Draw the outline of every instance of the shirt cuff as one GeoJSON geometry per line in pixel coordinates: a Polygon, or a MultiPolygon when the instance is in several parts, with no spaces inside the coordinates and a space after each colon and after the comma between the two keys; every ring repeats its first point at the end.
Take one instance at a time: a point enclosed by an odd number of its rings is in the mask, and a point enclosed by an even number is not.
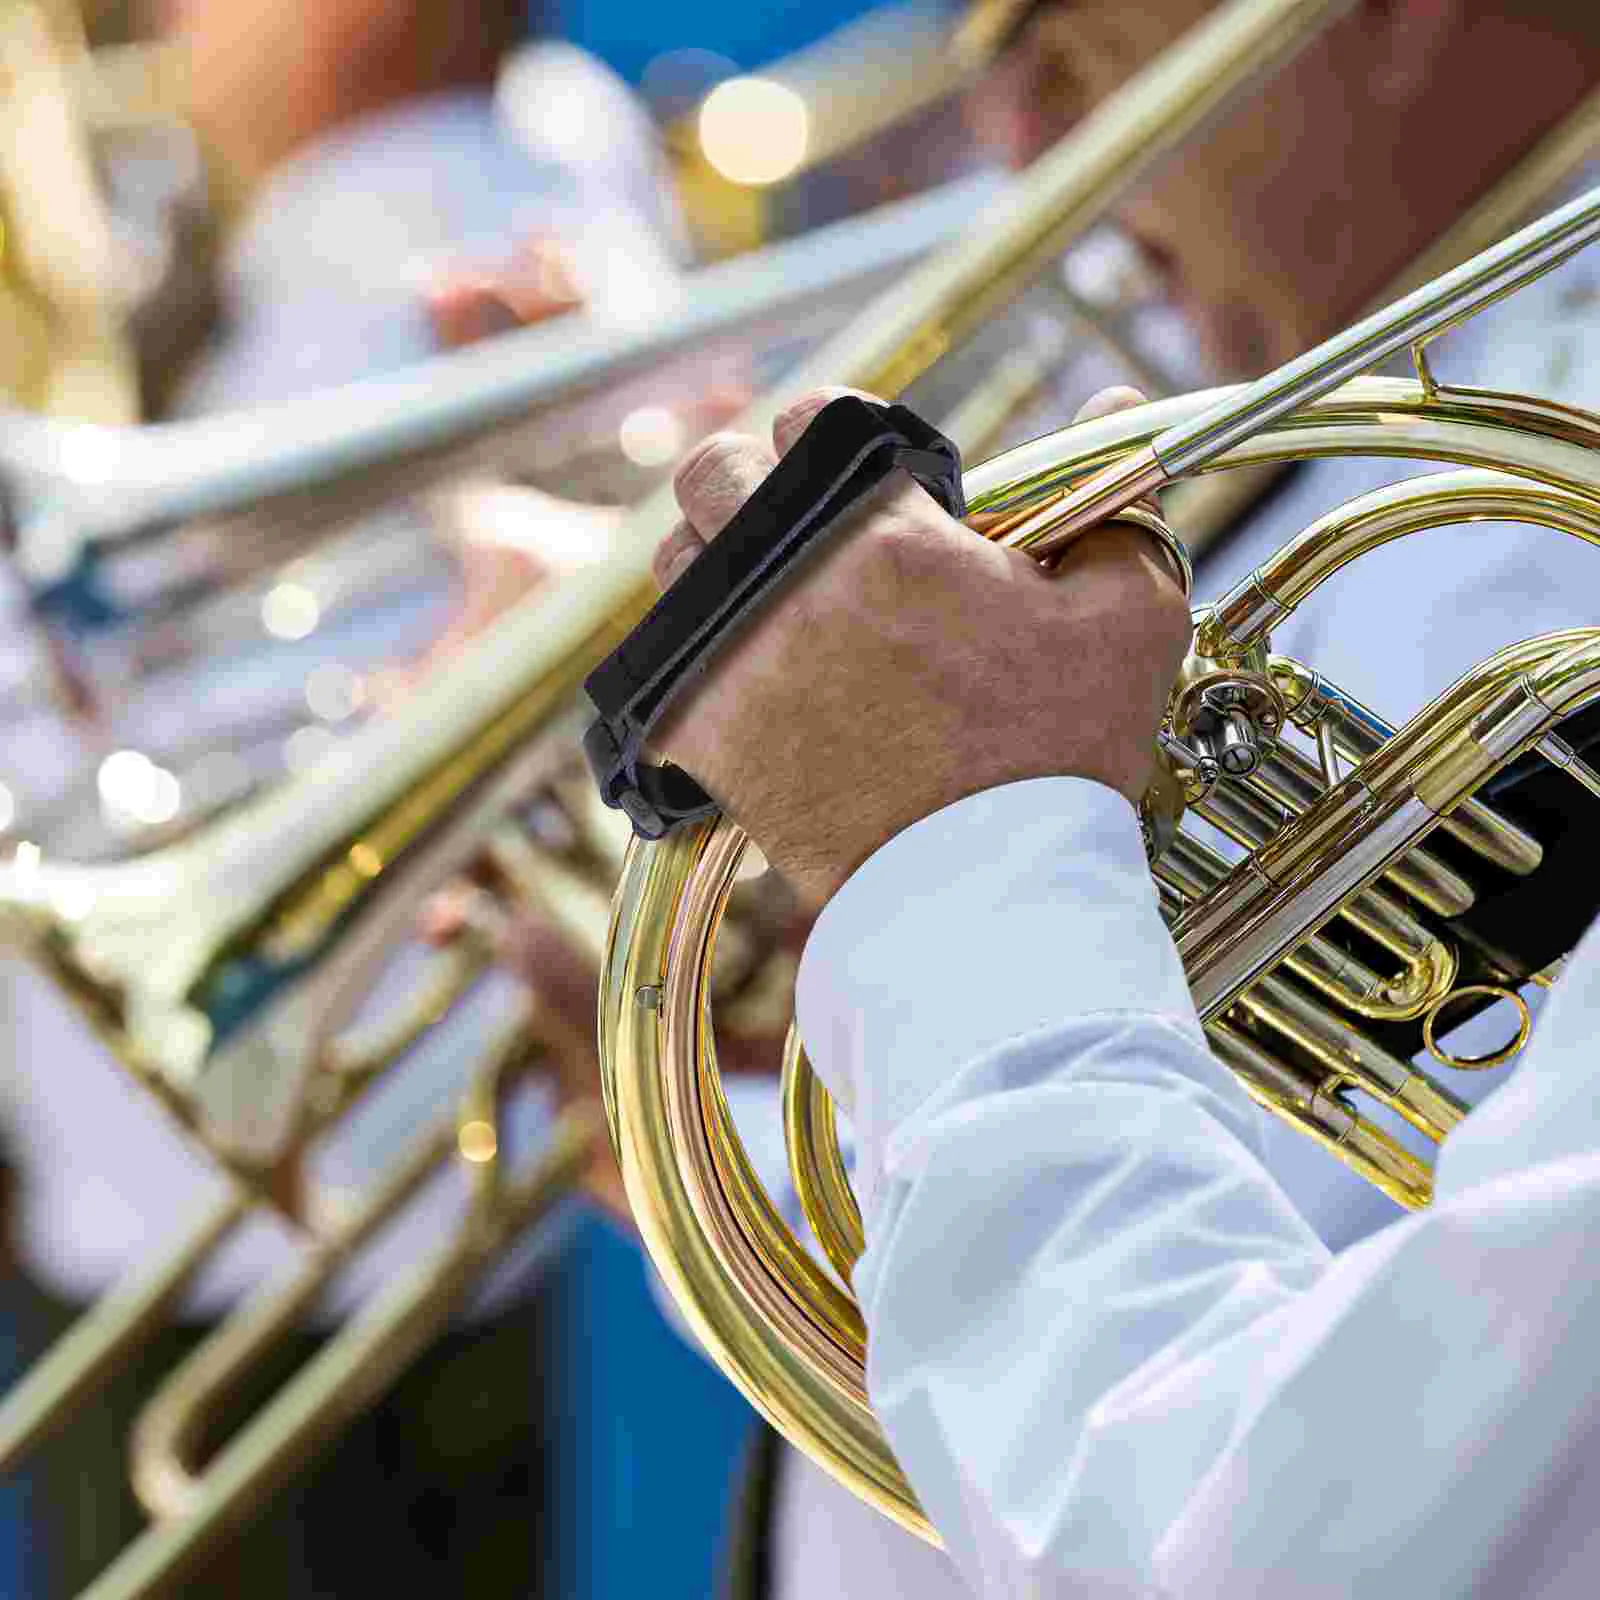
{"type": "Polygon", "coordinates": [[[797,979],[797,1017],[812,1065],[856,1126],[864,1190],[873,1189],[883,1149],[894,1130],[964,1066],[1007,1040],[1087,1014],[1127,1012],[1167,1016],[1201,1035],[1178,956],[1161,918],[1135,810],[1121,794],[1091,779],[1048,777],[1012,783],[965,798],[912,825],[873,854],[829,901],[808,940],[797,979]]]}

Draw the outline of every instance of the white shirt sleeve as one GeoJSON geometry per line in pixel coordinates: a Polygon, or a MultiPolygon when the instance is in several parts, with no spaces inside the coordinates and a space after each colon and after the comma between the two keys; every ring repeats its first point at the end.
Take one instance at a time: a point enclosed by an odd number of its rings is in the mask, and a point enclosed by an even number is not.
{"type": "Polygon", "coordinates": [[[874,1405],[917,1492],[969,1582],[993,1596],[1471,1594],[1592,1592],[1600,1549],[1582,1504],[1593,1505],[1600,1310],[1585,1245],[1600,1214],[1600,1122],[1586,1056],[1600,1010],[1600,945],[1586,940],[1516,1080],[1470,1119],[1440,1158],[1436,1206],[1332,1257],[1260,1163],[1258,1113],[1207,1049],[1155,902],[1131,807],[1108,788],[1061,777],[992,789],[921,821],[868,860],[827,907],[807,949],[797,990],[801,1028],[819,1073],[854,1105],[868,1246],[854,1279],[870,1332],[868,1383],[874,1405]]]}

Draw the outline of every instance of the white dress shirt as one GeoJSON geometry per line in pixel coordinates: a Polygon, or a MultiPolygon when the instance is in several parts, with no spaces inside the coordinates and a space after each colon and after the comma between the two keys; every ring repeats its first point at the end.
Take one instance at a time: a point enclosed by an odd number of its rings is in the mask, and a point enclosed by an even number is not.
{"type": "Polygon", "coordinates": [[[869,1393],[895,1449],[962,1574],[990,1595],[1589,1596],[1600,1574],[1593,1496],[1600,1487],[1600,1296],[1594,1292],[1590,1241],[1600,1218],[1600,1111],[1589,1070],[1600,1017],[1600,934],[1580,947],[1513,1082],[1476,1111],[1441,1152],[1435,1206],[1332,1254],[1262,1164],[1261,1119],[1237,1082],[1209,1054],[1155,900],[1133,812],[1118,794],[1086,780],[1052,777],[990,790],[913,825],[860,868],[821,915],[799,973],[799,1022],[820,1075],[854,1105],[867,1250],[853,1280],[869,1327],[869,1393]]]}

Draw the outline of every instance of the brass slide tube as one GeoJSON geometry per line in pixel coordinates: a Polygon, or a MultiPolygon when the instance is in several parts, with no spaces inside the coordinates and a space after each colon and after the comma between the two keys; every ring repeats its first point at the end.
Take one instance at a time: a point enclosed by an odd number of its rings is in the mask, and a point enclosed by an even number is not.
{"type": "MultiPolygon", "coordinates": [[[[166,1412],[153,1418],[141,1442],[161,1452],[136,1464],[136,1476],[165,1514],[122,1552],[78,1600],[147,1600],[153,1596],[184,1593],[186,1576],[212,1546],[242,1523],[299,1468],[377,1400],[440,1331],[472,1278],[488,1264],[511,1236],[529,1227],[574,1185],[591,1157],[599,1122],[587,1112],[567,1111],[529,1170],[512,1179],[483,1181],[454,1235],[343,1328],[196,1478],[185,1455],[193,1430],[182,1389],[165,1397],[166,1412]]],[[[219,1343],[208,1360],[220,1365],[191,1375],[197,1405],[231,1382],[226,1348],[219,1343]]],[[[414,1170],[435,1163],[452,1134],[440,1128],[408,1162],[414,1170]]],[[[303,1287],[298,1279],[286,1288],[284,1301],[269,1300],[262,1308],[261,1335],[303,1287]]],[[[256,1347],[256,1330],[242,1324],[235,1352],[244,1357],[256,1347]]],[[[496,1065],[505,1069],[524,1046],[513,1033],[496,1065]]]]}
{"type": "MultiPolygon", "coordinates": [[[[231,1173],[228,1191],[207,1209],[175,1248],[152,1268],[136,1268],[90,1309],[0,1398],[0,1474],[9,1470],[66,1422],[74,1409],[90,1402],[95,1392],[168,1316],[217,1248],[258,1206],[276,1201],[259,1173],[247,1181],[231,1173]]],[[[470,932],[439,955],[424,991],[394,1024],[368,1036],[350,1035],[341,1038],[330,1070],[311,1085],[307,1141],[342,1115],[363,1090],[405,1054],[430,1023],[489,968],[493,953],[470,932]]],[[[296,1229],[304,1226],[297,1216],[284,1217],[296,1229]]]]}

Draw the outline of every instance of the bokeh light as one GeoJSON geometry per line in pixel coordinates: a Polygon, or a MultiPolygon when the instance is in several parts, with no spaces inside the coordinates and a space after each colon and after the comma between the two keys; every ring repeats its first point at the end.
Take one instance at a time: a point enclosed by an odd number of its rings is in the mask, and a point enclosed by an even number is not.
{"type": "Polygon", "coordinates": [[[307,638],[320,622],[321,606],[315,593],[305,586],[291,581],[284,581],[273,586],[263,598],[261,612],[263,626],[273,637],[289,641],[307,638]]]}
{"type": "Polygon", "coordinates": [[[790,177],[804,162],[809,140],[809,114],[804,101],[791,88],[772,80],[748,75],[719,84],[707,97],[700,110],[699,135],[705,157],[721,175],[739,184],[770,185],[790,177]]]}
{"type": "Polygon", "coordinates": [[[473,1119],[463,1123],[459,1128],[457,1139],[459,1152],[467,1161],[477,1164],[487,1163],[495,1157],[498,1148],[496,1132],[492,1124],[482,1119],[473,1119]]]}
{"type": "Polygon", "coordinates": [[[627,459],[642,467],[662,466],[674,460],[682,451],[687,441],[684,426],[676,414],[663,406],[644,406],[636,409],[624,417],[619,429],[619,448],[627,459]]]}
{"type": "Polygon", "coordinates": [[[157,826],[175,819],[181,806],[182,790],[176,774],[159,766],[142,753],[134,750],[120,750],[106,757],[97,769],[96,782],[104,813],[111,822],[118,825],[157,826]]]}

